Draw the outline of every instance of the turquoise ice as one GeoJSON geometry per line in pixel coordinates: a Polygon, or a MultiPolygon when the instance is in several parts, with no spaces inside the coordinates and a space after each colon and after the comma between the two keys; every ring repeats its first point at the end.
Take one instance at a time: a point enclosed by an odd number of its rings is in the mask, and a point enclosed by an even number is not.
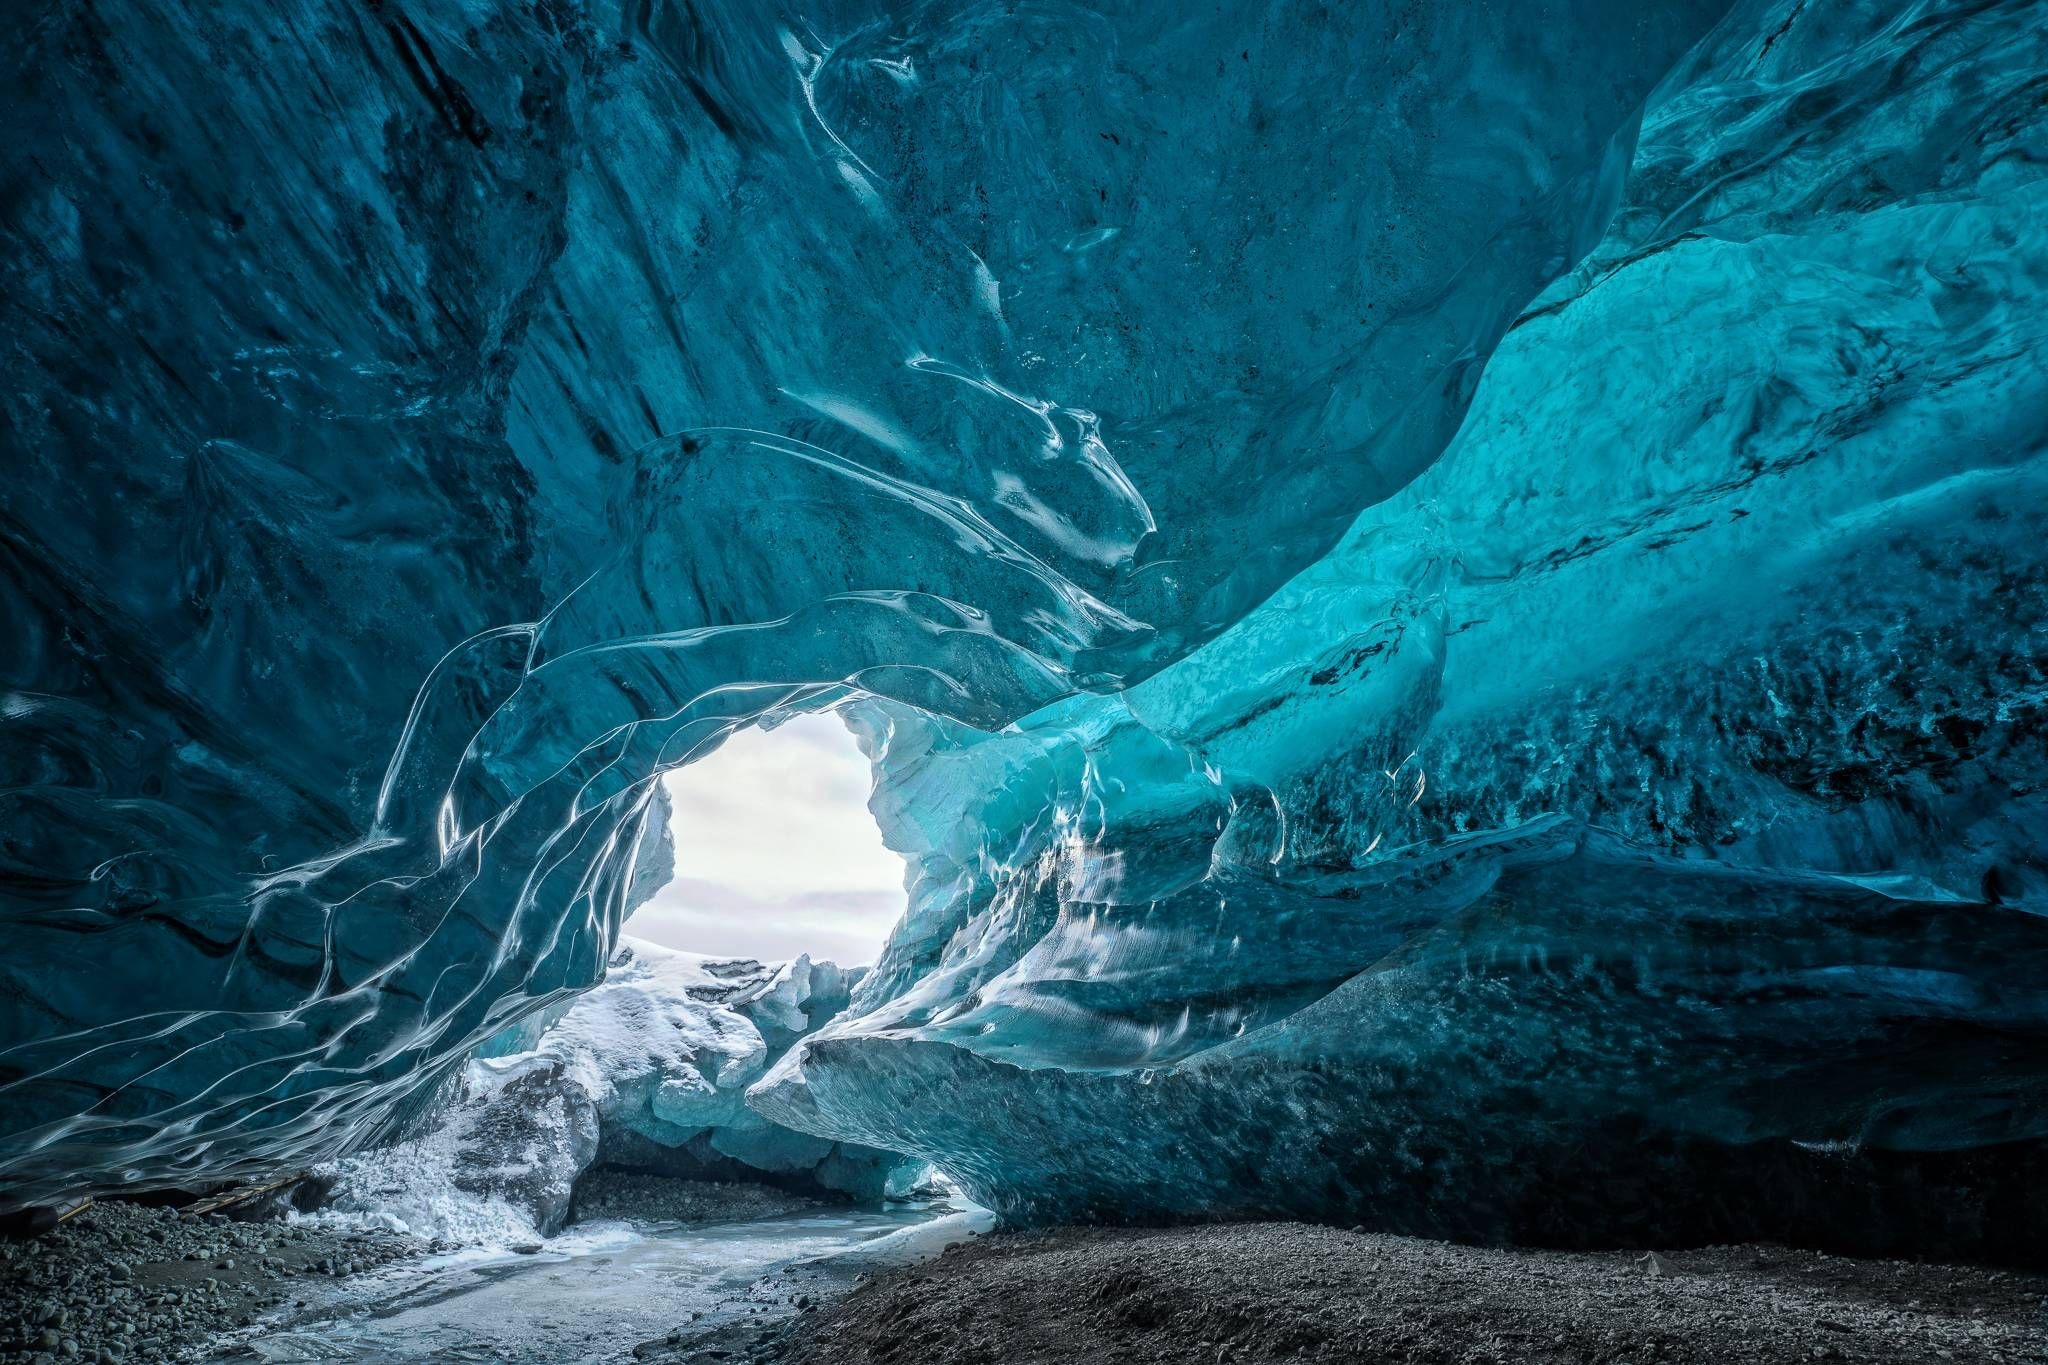
{"type": "Polygon", "coordinates": [[[315,1159],[370,1136],[485,1038],[595,982],[649,870],[657,776],[750,723],[840,705],[876,759],[876,818],[916,868],[907,915],[845,1016],[753,1090],[758,1109],[819,1135],[923,1156],[1014,1217],[1294,1213],[1473,1236],[1612,1237],[1632,1180],[1676,1189],[1665,1215],[1702,1235],[1865,1211],[1871,1239],[2040,1188],[2048,998],[2043,842],[2048,33],[2038,3],[1572,3],[1538,6],[613,5],[307,2],[190,11],[141,4],[57,15],[13,37],[0,330],[9,340],[0,521],[0,758],[0,1203],[315,1159]]]}

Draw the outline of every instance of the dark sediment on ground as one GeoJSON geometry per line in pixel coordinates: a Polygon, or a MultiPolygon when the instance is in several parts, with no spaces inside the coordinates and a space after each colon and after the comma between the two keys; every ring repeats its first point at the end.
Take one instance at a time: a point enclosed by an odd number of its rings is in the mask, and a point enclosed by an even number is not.
{"type": "MultiPolygon", "coordinates": [[[[1944,1263],[1857,1259],[1755,1244],[1646,1254],[1489,1249],[1277,1222],[1154,1229],[1076,1228],[976,1236],[955,1225],[933,1224],[924,1250],[803,1262],[764,1278],[730,1307],[639,1345],[630,1358],[656,1365],[1083,1365],[1152,1362],[1247,1365],[1270,1361],[1401,1362],[1405,1365],[1779,1365],[1790,1362],[2003,1362],[2048,1365],[2048,1274],[1944,1263]]],[[[134,1204],[103,1203],[35,1241],[0,1243],[0,1363],[171,1362],[204,1351],[238,1326],[286,1315],[293,1302],[315,1296],[322,1312],[349,1311],[351,1277],[431,1248],[398,1234],[278,1220],[245,1222],[134,1204]]],[[[698,1185],[612,1172],[588,1189],[585,1216],[712,1224],[802,1213],[805,1201],[769,1188],[698,1185]]]]}
{"type": "MultiPolygon", "coordinates": [[[[38,1236],[0,1241],[0,1365],[63,1365],[75,1361],[147,1365],[212,1356],[222,1343],[265,1334],[237,1330],[292,1318],[312,1301],[318,1313],[350,1302],[352,1277],[456,1244],[323,1220],[285,1219],[282,1197],[243,1205],[247,1218],[193,1213],[169,1204],[103,1200],[38,1236]]],[[[825,1207],[819,1200],[761,1185],[706,1184],[608,1169],[596,1170],[578,1188],[578,1217],[708,1225],[774,1219],[825,1207]]]]}
{"type": "Polygon", "coordinates": [[[1315,1360],[1457,1365],[1777,1364],[1781,1362],[2048,1362],[2048,1275],[1951,1264],[1854,1259],[1756,1244],[1656,1254],[1488,1249],[1295,1224],[1236,1224],[1166,1229],[1073,1229],[998,1235],[954,1245],[935,1261],[885,1272],[825,1306],[799,1306],[773,1326],[680,1343],[648,1356],[677,1361],[748,1359],[784,1365],[1086,1365],[1096,1362],[1246,1362],[1315,1360]]]}
{"type": "Polygon", "coordinates": [[[56,1365],[73,1360],[149,1365],[177,1359],[293,1300],[296,1286],[355,1275],[427,1249],[422,1242],[393,1232],[271,1221],[236,1222],[220,1214],[193,1215],[171,1207],[102,1201],[39,1237],[0,1243],[0,1361],[56,1365]]]}
{"type": "Polygon", "coordinates": [[[820,1198],[756,1183],[718,1183],[683,1180],[604,1166],[592,1168],[576,1185],[573,1221],[617,1219],[651,1222],[707,1223],[760,1220],[798,1214],[827,1204],[820,1198]]]}

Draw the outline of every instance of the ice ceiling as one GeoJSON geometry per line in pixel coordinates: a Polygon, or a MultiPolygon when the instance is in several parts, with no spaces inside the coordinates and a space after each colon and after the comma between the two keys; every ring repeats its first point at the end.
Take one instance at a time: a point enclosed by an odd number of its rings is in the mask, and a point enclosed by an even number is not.
{"type": "Polygon", "coordinates": [[[909,912],[848,1014],[757,1086],[752,1102],[796,1127],[932,1158],[996,1208],[1027,1217],[1288,1213],[1479,1237],[1600,1238],[1648,1218],[1700,1232],[1918,1226],[1994,1243],[2039,1218],[2048,1105],[2048,886],[2041,863],[2048,680],[2048,29],[2039,4],[1572,0],[1554,5],[816,4],[278,0],[197,7],[44,5],[7,39],[1,592],[0,1202],[307,1160],[367,1133],[484,1036],[599,977],[658,813],[656,778],[761,715],[845,703],[877,765],[876,815],[918,872],[909,912]]]}

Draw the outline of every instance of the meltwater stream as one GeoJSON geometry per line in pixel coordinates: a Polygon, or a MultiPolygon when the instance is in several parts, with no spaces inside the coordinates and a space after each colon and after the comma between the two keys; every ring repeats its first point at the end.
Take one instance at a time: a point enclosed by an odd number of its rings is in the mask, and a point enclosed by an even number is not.
{"type": "Polygon", "coordinates": [[[944,1206],[825,1210],[756,1221],[709,1225],[608,1220],[577,1225],[529,1254],[473,1250],[438,1256],[339,1284],[328,1294],[219,1343],[210,1361],[296,1365],[320,1360],[395,1365],[423,1362],[498,1362],[504,1365],[596,1365],[633,1359],[633,1347],[677,1331],[700,1332],[784,1306],[799,1293],[849,1281],[864,1271],[933,1254],[947,1243],[987,1229],[994,1220],[984,1211],[944,1206]]]}

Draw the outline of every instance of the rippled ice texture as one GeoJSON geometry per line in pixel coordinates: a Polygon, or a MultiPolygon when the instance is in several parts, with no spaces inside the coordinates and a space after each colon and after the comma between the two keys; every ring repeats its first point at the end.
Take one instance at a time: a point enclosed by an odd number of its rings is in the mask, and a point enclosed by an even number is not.
{"type": "Polygon", "coordinates": [[[633,889],[657,774],[755,718],[847,700],[877,760],[884,834],[919,865],[909,913],[847,1019],[755,1090],[784,1122],[937,1160],[981,1199],[1017,1215],[1302,1212],[1474,1235],[1584,1236],[1646,1206],[1622,1179],[1664,1182],[1673,1219],[1717,1230],[1848,1187],[1872,1229],[1906,1225],[1889,1154],[1913,1153],[1916,1192],[2042,1135],[2048,946],[2041,875],[2044,325],[2048,43],[2038,4],[1682,3],[1018,6],[333,3],[49,12],[19,30],[4,167],[8,470],[0,527],[7,944],[0,1021],[5,1199],[317,1156],[372,1130],[482,1037],[597,979],[633,889]]]}
{"type": "Polygon", "coordinates": [[[1623,203],[1604,240],[1517,316],[1455,441],[1407,486],[1363,511],[1340,545],[1214,642],[1117,697],[1066,702],[993,736],[872,702],[857,708],[882,775],[875,805],[893,844],[918,862],[912,909],[848,1018],[762,1084],[757,1103],[819,1130],[939,1155],[980,1199],[1021,1216],[1275,1214],[1370,1219],[1417,1231],[1517,1238],[1796,1236],[1900,1250],[1941,1245],[2039,1254],[2048,990],[2043,843],[2048,227],[2041,9],[1834,5],[1744,8],[1678,68],[1651,102],[1623,203]]]}

